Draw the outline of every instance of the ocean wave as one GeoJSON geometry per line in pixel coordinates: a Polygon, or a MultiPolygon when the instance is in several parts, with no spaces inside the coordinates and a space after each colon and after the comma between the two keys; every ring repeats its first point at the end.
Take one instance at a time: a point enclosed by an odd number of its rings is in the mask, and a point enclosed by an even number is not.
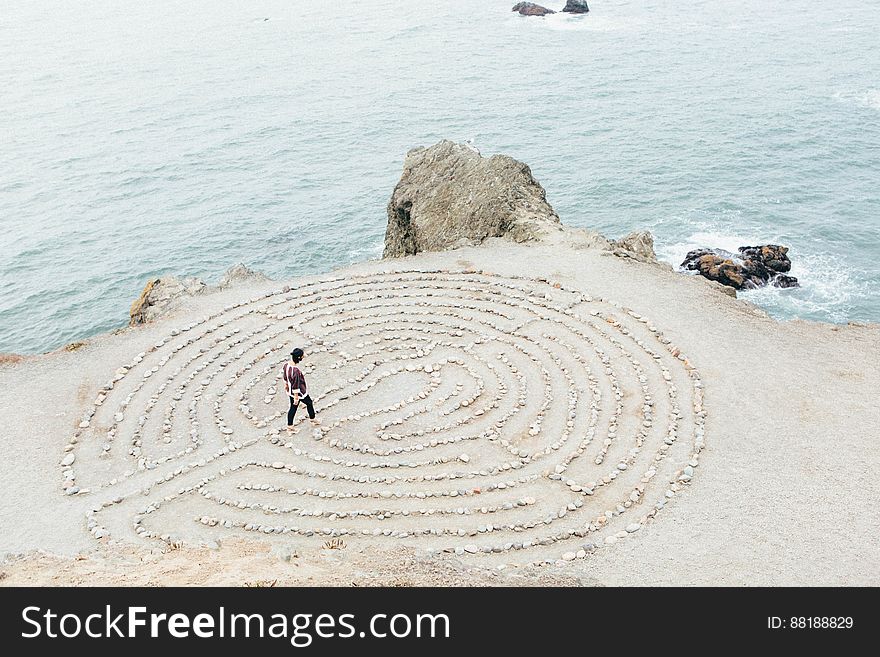
{"type": "Polygon", "coordinates": [[[861,107],[876,110],[880,110],[880,89],[870,89],[859,91],[838,91],[833,94],[833,99],[842,102],[855,105],[861,107]]]}
{"type": "MultiPolygon", "coordinates": [[[[688,252],[696,249],[705,248],[722,249],[736,254],[739,247],[756,244],[759,240],[754,239],[755,235],[734,234],[718,232],[706,229],[695,231],[682,241],[658,244],[656,250],[658,258],[676,267],[680,266],[688,252]]],[[[763,243],[770,243],[765,238],[763,243]]]]}
{"type": "Polygon", "coordinates": [[[352,263],[362,261],[360,260],[377,258],[381,256],[384,246],[384,239],[383,239],[348,250],[347,255],[348,262],[352,263]]]}
{"type": "Polygon", "coordinates": [[[622,31],[632,31],[639,23],[608,16],[596,16],[592,14],[576,14],[562,13],[560,8],[558,13],[546,16],[541,20],[534,22],[552,30],[563,31],[617,32],[622,31]]]}

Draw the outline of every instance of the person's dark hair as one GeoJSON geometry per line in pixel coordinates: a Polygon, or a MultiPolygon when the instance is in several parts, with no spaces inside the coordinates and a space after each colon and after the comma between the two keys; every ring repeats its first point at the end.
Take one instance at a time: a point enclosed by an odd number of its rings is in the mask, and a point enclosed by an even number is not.
{"type": "Polygon", "coordinates": [[[300,348],[296,348],[291,352],[291,356],[294,363],[299,363],[303,359],[304,355],[304,351],[300,348]]]}

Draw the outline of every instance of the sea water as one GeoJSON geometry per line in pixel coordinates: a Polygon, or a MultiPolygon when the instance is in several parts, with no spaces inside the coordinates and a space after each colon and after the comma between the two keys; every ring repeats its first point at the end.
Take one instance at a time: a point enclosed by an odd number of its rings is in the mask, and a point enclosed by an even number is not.
{"type": "MultiPolygon", "coordinates": [[[[380,255],[388,201],[408,149],[443,139],[471,140],[483,154],[506,153],[528,163],[564,222],[618,236],[643,227],[655,232],[659,256],[677,265],[689,248],[787,244],[802,289],[755,291],[743,295],[781,319],[802,318],[835,322],[880,319],[880,0],[594,0],[590,15],[526,18],[509,12],[514,0],[336,0],[88,2],[4,2],[0,13],[0,352],[39,352],[125,324],[129,306],[148,278],[170,273],[214,279],[237,261],[278,278],[309,274],[380,255]]],[[[544,3],[559,10],[562,0],[544,3]]]]}

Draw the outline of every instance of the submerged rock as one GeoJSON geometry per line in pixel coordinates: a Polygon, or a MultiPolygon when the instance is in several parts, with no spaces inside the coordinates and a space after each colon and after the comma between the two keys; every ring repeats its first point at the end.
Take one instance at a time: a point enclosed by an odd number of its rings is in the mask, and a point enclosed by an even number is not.
{"type": "Polygon", "coordinates": [[[791,262],[787,255],[789,248],[778,245],[764,245],[753,247],[740,247],[737,254],[718,249],[700,249],[689,252],[680,266],[684,269],[694,271],[709,279],[737,289],[752,289],[770,285],[782,288],[798,287],[799,283],[796,278],[787,274],[791,268],[791,262]]]}
{"type": "Polygon", "coordinates": [[[525,16],[543,16],[556,13],[555,11],[531,2],[519,2],[511,10],[525,16]]]}
{"type": "Polygon", "coordinates": [[[589,12],[589,8],[586,0],[568,0],[565,6],[562,11],[568,13],[582,14],[589,12]]]}
{"type": "Polygon", "coordinates": [[[528,166],[508,156],[496,155],[486,158],[470,146],[445,140],[428,148],[416,148],[407,154],[401,178],[394,190],[387,209],[388,221],[385,238],[384,257],[400,257],[426,251],[435,251],[480,243],[489,237],[504,237],[520,242],[540,239],[546,232],[561,230],[560,220],[546,199],[545,190],[533,177],[528,166]]]}

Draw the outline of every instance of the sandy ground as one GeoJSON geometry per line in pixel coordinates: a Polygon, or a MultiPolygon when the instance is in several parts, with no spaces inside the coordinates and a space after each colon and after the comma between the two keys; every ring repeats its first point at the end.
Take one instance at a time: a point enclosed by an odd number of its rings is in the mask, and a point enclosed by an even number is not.
{"type": "Polygon", "coordinates": [[[261,587],[304,586],[382,586],[389,587],[422,586],[456,587],[469,586],[596,586],[597,582],[575,575],[536,569],[502,570],[469,566],[454,558],[426,558],[407,548],[385,551],[358,552],[347,548],[315,550],[302,554],[296,551],[270,548],[266,543],[236,540],[215,548],[193,547],[147,549],[131,547],[97,550],[85,555],[67,557],[40,553],[9,561],[0,571],[0,585],[9,586],[234,586],[261,587]]]}
{"type": "MultiPolygon", "coordinates": [[[[280,282],[233,289],[188,300],[180,310],[154,324],[88,340],[78,349],[0,364],[2,435],[0,472],[6,493],[0,500],[0,553],[6,554],[0,584],[318,584],[433,584],[445,578],[474,584],[703,585],[880,585],[878,484],[880,407],[875,400],[880,381],[880,327],[775,321],[745,301],[730,298],[709,282],[588,248],[589,239],[574,229],[548,241],[527,246],[496,240],[476,248],[420,255],[392,262],[369,262],[336,272],[333,276],[360,276],[399,269],[478,269],[497,275],[543,276],[567,289],[613,300],[652,320],[698,369],[706,395],[705,444],[692,482],[676,487],[675,496],[656,516],[638,511],[639,530],[625,540],[597,541],[597,549],[560,563],[569,541],[521,551],[430,555],[428,551],[473,543],[491,545],[492,531],[456,542],[446,537],[346,538],[344,549],[327,549],[324,536],[261,536],[259,532],[207,528],[193,521],[206,507],[197,473],[231,462],[229,454],[192,472],[174,475],[175,462],[126,476],[124,449],[103,460],[91,426],[74,448],[79,495],[63,495],[64,449],[104,384],[139,351],[158,359],[157,341],[166,339],[171,329],[279,287],[280,282]],[[155,538],[133,532],[144,496],[163,504],[148,516],[155,538]],[[176,478],[163,488],[146,484],[146,477],[165,473],[176,478]],[[86,516],[107,527],[97,540],[86,516]],[[538,568],[527,564],[545,558],[550,564],[538,568]]],[[[681,433],[693,431],[693,413],[686,372],[668,357],[671,380],[685,403],[681,433]]],[[[458,528],[471,525],[455,516],[430,516],[422,523],[400,516],[400,527],[458,528]]],[[[474,467],[492,467],[495,446],[467,444],[474,467]]],[[[214,494],[232,497],[247,478],[225,470],[214,494]]],[[[534,491],[535,509],[550,510],[556,499],[552,481],[534,491]]],[[[538,442],[565,423],[551,404],[538,442]]],[[[142,430],[147,440],[162,432],[161,404],[142,430]]],[[[257,460],[268,460],[283,447],[263,441],[252,447],[257,460]]],[[[461,385],[466,395],[474,378],[461,371],[445,377],[442,385],[461,385]]],[[[236,440],[248,438],[248,422],[241,418],[227,420],[236,440]]],[[[651,373],[646,380],[662,411],[663,380],[651,373]]],[[[551,390],[564,399],[565,382],[548,363],[551,390]]],[[[669,459],[669,474],[675,478],[690,456],[684,452],[669,459]]],[[[639,503],[608,523],[629,527],[639,503]]],[[[133,429],[137,411],[132,410],[119,427],[119,440],[133,429]]],[[[626,404],[635,388],[631,375],[620,374],[626,404]]],[[[366,399],[347,412],[364,415],[377,403],[366,399]]],[[[579,511],[552,524],[570,531],[579,511]]],[[[494,393],[492,379],[486,378],[487,390],[474,392],[478,400],[494,393]]],[[[438,449],[453,459],[463,448],[455,445],[438,449]]],[[[323,278],[316,277],[293,282],[296,291],[323,278]]],[[[530,392],[524,411],[534,416],[537,404],[530,392]]],[[[621,435],[634,420],[625,411],[620,420],[621,435]]],[[[584,497],[586,507],[604,503],[598,489],[596,497],[584,497]]],[[[604,405],[609,399],[609,382],[600,377],[604,405]]],[[[369,519],[350,523],[362,529],[374,526],[369,519]]],[[[609,363],[620,373],[626,363],[620,358],[609,363]]],[[[198,416],[207,434],[212,417],[198,416]]],[[[115,409],[97,409],[96,422],[115,409]]],[[[563,485],[558,499],[574,499],[563,485]]],[[[327,439],[310,449],[330,449],[327,439]]],[[[663,498],[663,486],[647,489],[663,498]]],[[[393,510],[415,510],[400,502],[393,510]]],[[[305,428],[297,439],[312,440],[305,428]]],[[[642,326],[626,317],[635,332],[642,326]]],[[[177,432],[177,417],[167,425],[177,432]]]]}

